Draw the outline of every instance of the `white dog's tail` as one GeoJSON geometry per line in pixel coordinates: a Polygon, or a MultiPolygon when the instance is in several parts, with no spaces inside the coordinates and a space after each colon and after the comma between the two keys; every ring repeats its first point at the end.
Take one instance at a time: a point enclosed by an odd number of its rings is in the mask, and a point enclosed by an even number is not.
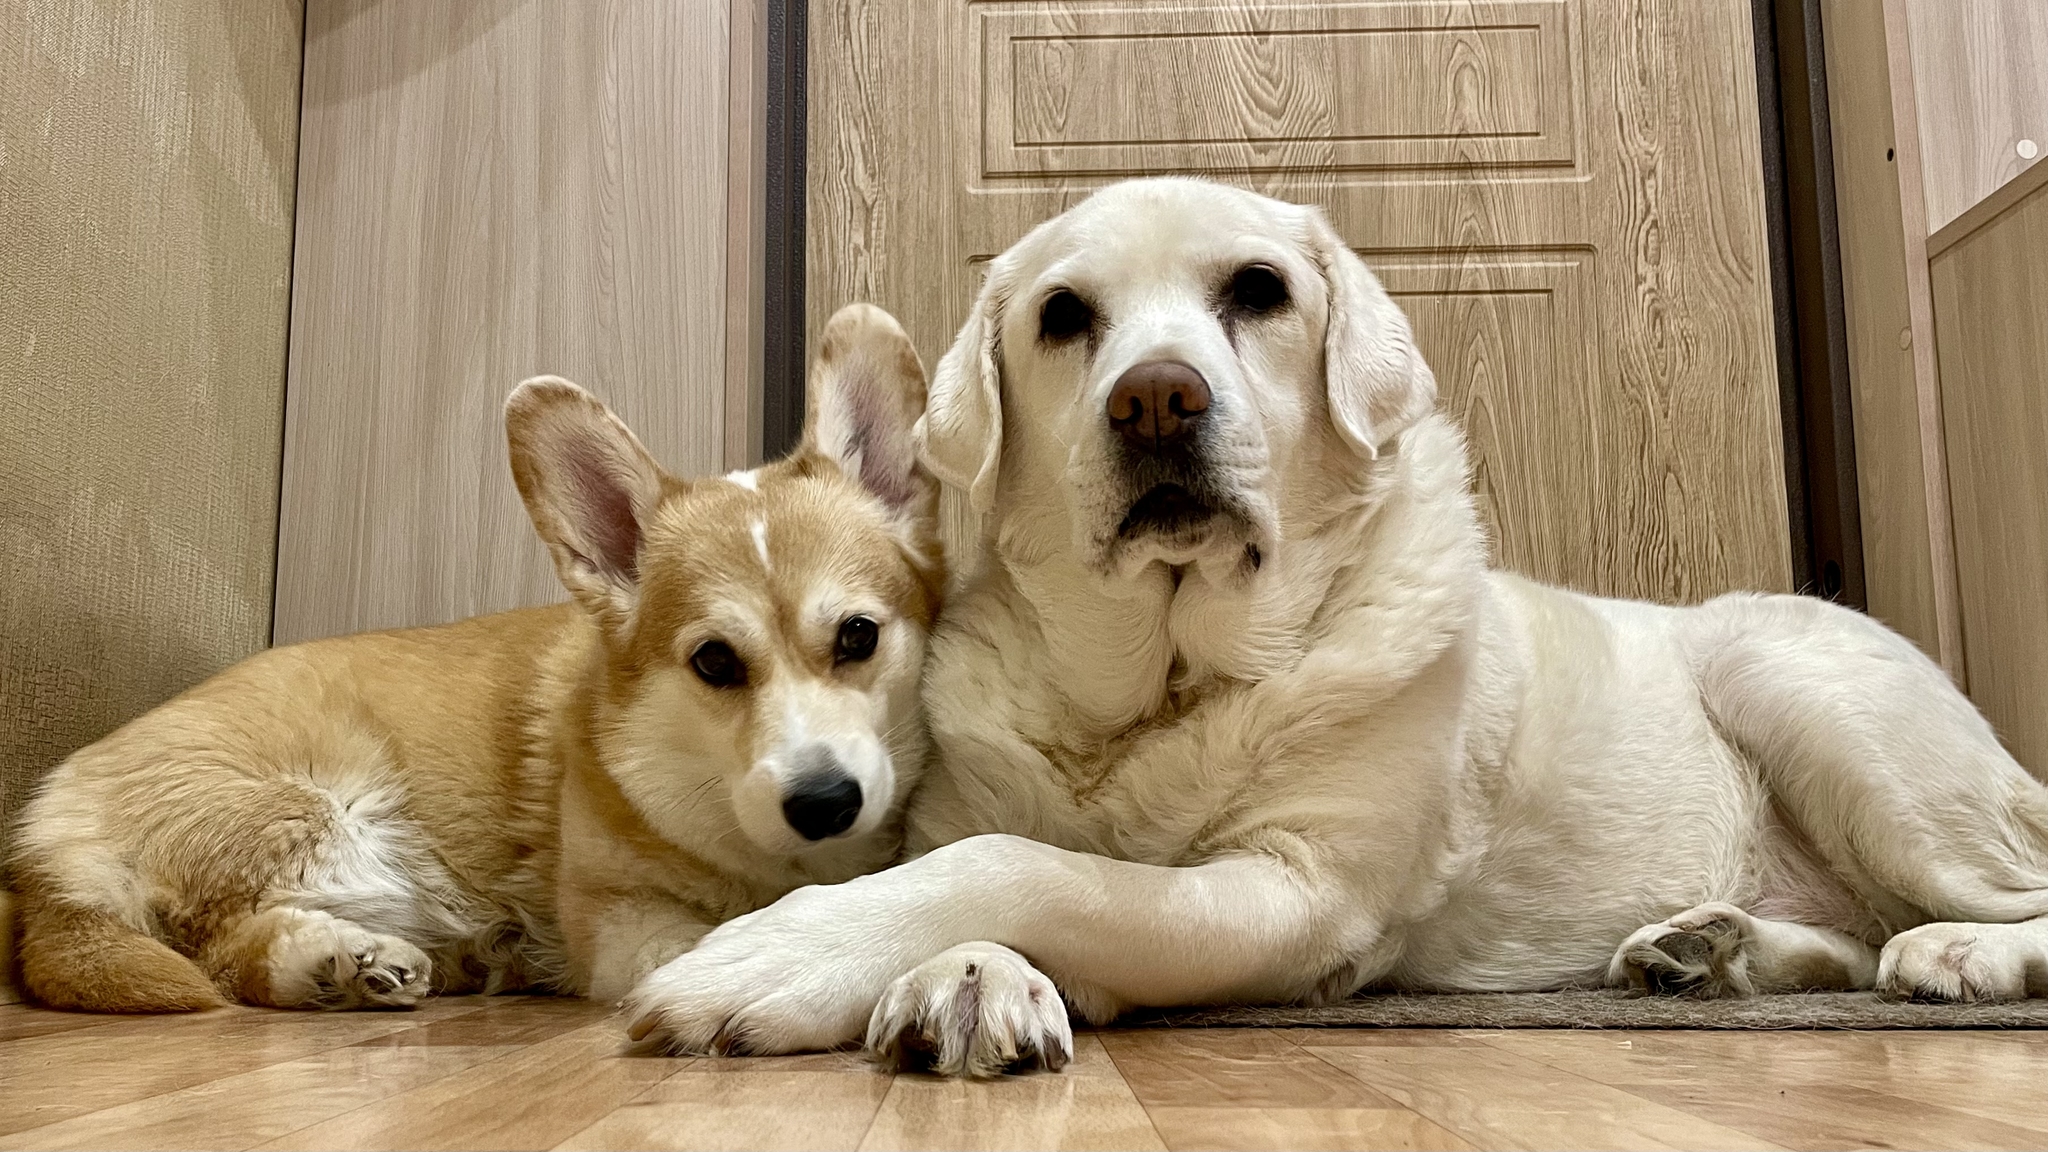
{"type": "Polygon", "coordinates": [[[1754,763],[1775,799],[1842,877],[1868,879],[1931,918],[2006,923],[2048,915],[2048,792],[2007,753],[1983,717],[1940,668],[1902,637],[1862,614],[1809,597],[1736,595],[1711,602],[1692,618],[1687,637],[1707,710],[1728,740],[1754,763]]]}

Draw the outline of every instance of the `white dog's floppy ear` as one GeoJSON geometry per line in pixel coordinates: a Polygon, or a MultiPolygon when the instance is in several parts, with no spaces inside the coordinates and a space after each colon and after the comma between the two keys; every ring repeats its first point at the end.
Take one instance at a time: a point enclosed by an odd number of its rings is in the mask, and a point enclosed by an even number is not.
{"type": "Polygon", "coordinates": [[[1413,339],[1410,323],[1364,263],[1341,238],[1319,210],[1309,210],[1309,221],[1316,258],[1327,282],[1329,301],[1325,354],[1326,385],[1331,416],[1344,440],[1367,458],[1375,458],[1388,441],[1434,409],[1437,384],[1413,339]]]}
{"type": "Polygon", "coordinates": [[[939,362],[932,384],[927,410],[916,431],[920,458],[941,481],[967,492],[970,507],[976,514],[986,513],[992,504],[1002,445],[1002,422],[998,358],[1001,303],[997,267],[992,267],[968,318],[951,347],[939,362]]]}
{"type": "Polygon", "coordinates": [[[577,601],[615,635],[624,632],[639,599],[639,553],[645,527],[671,481],[630,430],[587,391],[560,377],[540,376],[521,383],[506,400],[505,419],[510,458],[515,481],[536,529],[552,555],[559,578],[577,601]]]}
{"type": "Polygon", "coordinates": [[[895,510],[930,519],[937,486],[917,461],[914,427],[926,408],[926,376],[912,342],[892,315],[870,304],[853,304],[838,310],[825,325],[807,387],[807,418],[801,451],[824,455],[895,510]]]}

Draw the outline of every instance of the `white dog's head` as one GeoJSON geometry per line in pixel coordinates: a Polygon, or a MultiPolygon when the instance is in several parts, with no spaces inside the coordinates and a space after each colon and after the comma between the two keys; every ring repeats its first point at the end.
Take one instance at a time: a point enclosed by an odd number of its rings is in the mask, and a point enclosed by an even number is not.
{"type": "Polygon", "coordinates": [[[1079,558],[1103,573],[1130,572],[1151,563],[1225,565],[1255,572],[1282,534],[1289,477],[1357,472],[1403,430],[1433,409],[1436,388],[1401,311],[1318,211],[1201,180],[1165,177],[1115,184],[1039,227],[993,262],[972,314],[937,370],[920,436],[926,465],[986,513],[1001,486],[1020,490],[1005,506],[1064,506],[1079,558]],[[1314,467],[1305,456],[1349,453],[1350,467],[1314,467]],[[1020,491],[1052,480],[1063,494],[1020,491]]]}

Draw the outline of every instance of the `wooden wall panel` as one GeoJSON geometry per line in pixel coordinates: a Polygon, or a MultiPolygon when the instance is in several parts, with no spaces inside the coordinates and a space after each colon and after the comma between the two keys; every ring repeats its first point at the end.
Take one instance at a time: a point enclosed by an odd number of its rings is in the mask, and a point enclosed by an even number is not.
{"type": "Polygon", "coordinates": [[[929,363],[947,346],[971,302],[977,264],[1108,181],[1153,170],[1198,171],[1284,198],[1322,204],[1350,242],[1385,271],[1423,328],[1452,409],[1468,419],[1506,564],[1588,590],[1687,602],[1735,588],[1788,589],[1791,570],[1764,221],[1754,59],[1748,0],[1516,0],[1274,5],[1238,0],[1178,0],[1146,5],[819,1],[812,2],[809,309],[812,332],[838,303],[868,298],[898,313],[929,363]]]}
{"type": "Polygon", "coordinates": [[[2048,152],[2048,4],[2040,0],[1905,0],[1910,29],[1911,81],[1918,110],[1929,232],[1938,231],[2048,152]],[[2025,156],[2022,141],[2033,144],[2033,156],[2025,156]]]}
{"type": "Polygon", "coordinates": [[[728,120],[730,31],[725,0],[492,0],[455,4],[312,0],[308,9],[301,184],[281,520],[276,639],[283,642],[361,629],[431,623],[561,596],[519,503],[505,461],[498,410],[518,379],[545,370],[578,380],[614,406],[665,464],[687,475],[722,469],[727,453],[728,120]]]}
{"type": "Polygon", "coordinates": [[[1931,261],[1969,690],[2016,757],[2038,775],[2048,778],[2048,166],[2008,184],[2011,205],[1943,248],[1931,261]]]}
{"type": "Polygon", "coordinates": [[[0,587],[0,838],[41,773],[77,748],[262,645],[268,637],[290,257],[301,12],[298,0],[158,0],[145,4],[45,0],[8,7],[0,47],[0,355],[0,545],[9,573],[0,587]]]}

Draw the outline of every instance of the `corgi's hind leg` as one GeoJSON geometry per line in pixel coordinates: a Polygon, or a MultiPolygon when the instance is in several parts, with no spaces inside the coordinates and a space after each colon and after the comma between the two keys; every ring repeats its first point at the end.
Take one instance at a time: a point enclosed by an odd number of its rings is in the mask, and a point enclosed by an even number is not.
{"type": "Polygon", "coordinates": [[[245,1002],[282,1008],[339,1009],[412,1006],[431,991],[432,964],[425,951],[400,938],[371,931],[356,922],[316,910],[279,906],[246,916],[219,932],[199,958],[201,965],[245,1002]]]}

